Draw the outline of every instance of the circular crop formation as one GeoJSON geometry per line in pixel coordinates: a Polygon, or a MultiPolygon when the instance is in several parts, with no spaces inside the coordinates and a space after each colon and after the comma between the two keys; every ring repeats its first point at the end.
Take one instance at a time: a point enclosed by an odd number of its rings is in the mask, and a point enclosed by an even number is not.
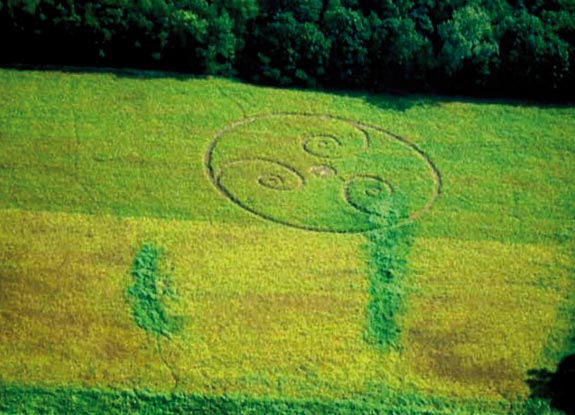
{"type": "Polygon", "coordinates": [[[379,177],[371,176],[359,176],[353,179],[345,186],[345,197],[347,202],[358,210],[368,214],[375,213],[377,212],[377,202],[392,195],[393,191],[392,186],[379,177]]]}
{"type": "Polygon", "coordinates": [[[432,207],[441,190],[441,177],[433,162],[414,144],[379,127],[326,115],[281,113],[247,118],[236,122],[219,132],[211,143],[206,156],[206,165],[210,178],[217,189],[232,202],[249,212],[267,220],[293,227],[312,231],[345,233],[362,232],[372,229],[374,221],[369,220],[384,200],[393,197],[397,208],[409,214],[408,221],[416,219],[432,207]]]}
{"type": "Polygon", "coordinates": [[[330,135],[313,135],[315,136],[307,137],[303,142],[302,147],[305,151],[314,156],[328,158],[340,158],[341,156],[340,152],[344,147],[337,137],[330,135]]]}

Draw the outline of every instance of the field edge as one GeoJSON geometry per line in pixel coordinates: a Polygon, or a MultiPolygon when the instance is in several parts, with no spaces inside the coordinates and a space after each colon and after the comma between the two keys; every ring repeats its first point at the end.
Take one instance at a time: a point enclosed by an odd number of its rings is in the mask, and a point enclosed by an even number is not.
{"type": "Polygon", "coordinates": [[[200,413],[234,414],[299,415],[339,415],[358,414],[405,415],[493,415],[497,414],[522,415],[559,415],[560,413],[552,410],[546,401],[538,400],[510,403],[477,400],[449,400],[440,398],[426,397],[415,394],[397,394],[390,391],[383,391],[379,399],[367,397],[350,400],[279,399],[241,395],[207,395],[188,393],[157,393],[147,389],[137,390],[47,387],[39,386],[23,386],[15,384],[0,382],[0,414],[30,414],[43,413],[74,414],[121,414],[126,415],[200,413]]]}

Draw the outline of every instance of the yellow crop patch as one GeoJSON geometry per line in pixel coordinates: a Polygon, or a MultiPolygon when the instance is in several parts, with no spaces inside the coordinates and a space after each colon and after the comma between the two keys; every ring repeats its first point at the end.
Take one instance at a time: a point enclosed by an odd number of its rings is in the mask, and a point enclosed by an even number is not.
{"type": "Polygon", "coordinates": [[[409,311],[403,319],[405,353],[402,365],[419,387],[448,394],[475,396],[501,395],[508,397],[527,394],[528,390],[525,381],[527,370],[549,365],[542,352],[553,329],[567,332],[568,328],[556,314],[573,284],[569,276],[570,256],[559,247],[528,244],[508,244],[486,241],[464,241],[434,238],[417,240],[411,258],[412,273],[409,279],[414,291],[409,300],[409,311]]]}
{"type": "Polygon", "coordinates": [[[288,228],[228,226],[188,221],[172,221],[3,210],[0,234],[0,243],[4,266],[1,275],[2,294],[0,354],[6,357],[0,364],[3,380],[37,384],[67,384],[133,386],[170,390],[174,384],[170,370],[180,379],[178,388],[191,391],[260,393],[294,396],[342,396],[362,391],[367,383],[374,380],[383,359],[363,342],[367,285],[360,250],[361,237],[303,233],[288,228]],[[174,267],[173,279],[180,299],[175,312],[185,319],[182,334],[161,342],[168,368],[159,357],[155,346],[133,322],[126,295],[132,259],[141,241],[154,240],[165,248],[174,267]]]}
{"type": "Polygon", "coordinates": [[[529,369],[547,363],[539,359],[562,296],[569,286],[566,271],[569,259],[554,247],[418,238],[411,256],[411,272],[407,282],[412,291],[403,320],[403,351],[381,354],[364,343],[368,287],[360,236],[307,233],[275,225],[244,227],[197,222],[3,210],[0,227],[1,269],[0,346],[2,380],[36,384],[112,385],[119,387],[142,387],[212,393],[242,393],[298,397],[347,397],[387,386],[458,396],[513,396],[526,393],[521,377],[529,369]],[[156,343],[134,324],[126,293],[133,257],[141,242],[153,240],[166,249],[173,271],[173,280],[179,300],[173,311],[184,320],[182,333],[160,340],[161,358],[156,343]]]}

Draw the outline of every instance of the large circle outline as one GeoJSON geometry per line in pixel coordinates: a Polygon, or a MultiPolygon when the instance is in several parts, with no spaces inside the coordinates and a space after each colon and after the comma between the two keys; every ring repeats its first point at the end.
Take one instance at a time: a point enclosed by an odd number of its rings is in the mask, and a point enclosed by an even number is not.
{"type": "MultiPolygon", "coordinates": [[[[418,210],[412,213],[405,219],[395,226],[403,226],[418,219],[432,208],[442,193],[443,183],[441,174],[432,159],[414,143],[403,137],[376,125],[361,122],[335,115],[300,112],[274,112],[266,114],[253,115],[234,121],[218,131],[208,146],[204,159],[204,165],[210,181],[218,192],[238,206],[258,217],[274,223],[306,231],[325,233],[348,234],[364,233],[374,228],[348,230],[318,229],[310,226],[291,223],[256,211],[241,203],[226,190],[219,182],[219,177],[214,170],[212,163],[214,151],[220,139],[227,133],[239,127],[258,121],[272,118],[289,117],[304,117],[342,121],[361,131],[367,137],[366,146],[370,147],[369,136],[366,130],[371,129],[382,133],[396,140],[413,151],[426,164],[435,184],[426,204],[418,210]]],[[[281,164],[277,160],[258,158],[253,158],[281,164]]]]}

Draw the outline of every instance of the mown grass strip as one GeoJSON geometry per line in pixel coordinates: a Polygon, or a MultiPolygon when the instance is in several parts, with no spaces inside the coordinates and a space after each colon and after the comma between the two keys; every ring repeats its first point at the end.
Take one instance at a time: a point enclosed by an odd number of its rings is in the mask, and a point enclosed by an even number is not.
{"type": "Polygon", "coordinates": [[[163,258],[163,251],[151,243],[144,243],[136,255],[131,272],[134,282],[128,289],[128,294],[131,299],[132,310],[134,319],[137,325],[145,331],[154,335],[168,337],[178,331],[179,327],[178,320],[168,314],[167,308],[170,302],[176,301],[176,295],[172,286],[170,274],[161,271],[161,262],[163,258]]]}
{"type": "Polygon", "coordinates": [[[369,401],[360,399],[340,401],[254,398],[240,395],[228,396],[213,396],[194,394],[176,393],[166,394],[135,390],[130,391],[90,389],[28,387],[11,384],[0,384],[0,413],[8,415],[19,414],[34,415],[38,414],[111,415],[133,415],[211,414],[226,415],[244,414],[257,415],[461,415],[490,415],[495,414],[522,415],[559,415],[560,413],[550,409],[546,401],[529,401],[508,407],[488,405],[478,401],[473,404],[432,398],[425,398],[416,395],[390,396],[388,400],[369,401]]]}
{"type": "Polygon", "coordinates": [[[402,283],[407,255],[412,244],[413,224],[397,225],[406,219],[395,206],[392,198],[379,202],[370,218],[373,228],[367,235],[368,265],[368,272],[370,284],[369,293],[370,297],[367,309],[368,326],[367,331],[367,340],[371,343],[386,349],[399,346],[400,330],[397,321],[397,316],[403,308],[404,290],[402,283]]]}

